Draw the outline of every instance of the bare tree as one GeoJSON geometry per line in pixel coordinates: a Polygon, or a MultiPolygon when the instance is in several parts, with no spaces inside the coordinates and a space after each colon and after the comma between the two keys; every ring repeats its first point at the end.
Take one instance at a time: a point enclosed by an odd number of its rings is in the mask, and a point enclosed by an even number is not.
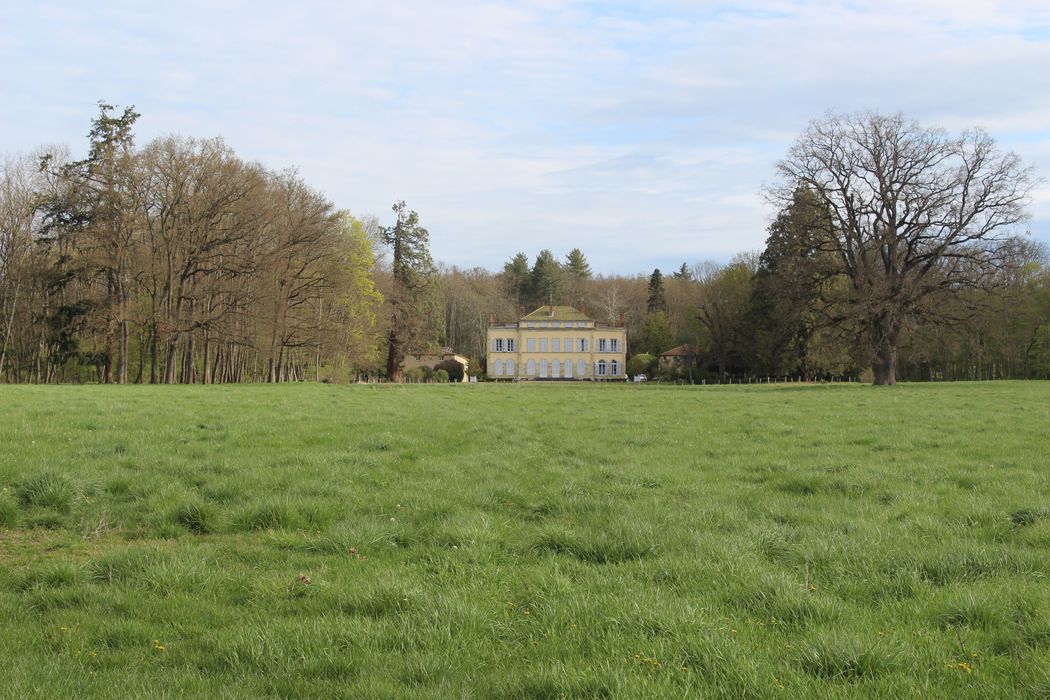
{"type": "Polygon", "coordinates": [[[984,284],[998,266],[1000,248],[1013,226],[1024,220],[1034,177],[1015,154],[1001,154],[992,138],[978,128],[954,137],[937,128],[925,128],[903,116],[865,113],[850,115],[833,115],[811,122],[777,167],[784,182],[770,194],[785,206],[800,185],[815,193],[815,204],[831,212],[830,225],[822,234],[822,246],[837,257],[841,273],[848,281],[848,297],[843,304],[866,331],[872,352],[876,384],[895,384],[898,340],[906,322],[931,318],[934,296],[984,284]]]}

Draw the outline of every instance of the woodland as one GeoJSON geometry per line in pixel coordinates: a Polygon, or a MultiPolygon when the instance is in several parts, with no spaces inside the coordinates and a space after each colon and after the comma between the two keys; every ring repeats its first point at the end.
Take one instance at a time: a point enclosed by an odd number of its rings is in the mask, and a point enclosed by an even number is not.
{"type": "Polygon", "coordinates": [[[449,266],[430,259],[428,232],[403,201],[393,204],[393,223],[340,209],[292,170],[275,171],[241,158],[220,138],[164,137],[139,146],[133,138],[137,112],[101,103],[89,131],[87,155],[77,161],[66,148],[45,148],[0,160],[0,383],[195,383],[398,380],[404,354],[448,346],[471,358],[472,373],[484,375],[486,327],[494,320],[507,321],[546,303],[574,305],[599,321],[626,325],[631,372],[660,375],[659,354],[686,344],[694,360],[661,373],[678,382],[733,382],[791,377],[802,380],[865,378],[876,382],[1050,378],[1050,253],[1023,229],[1033,174],[980,130],[952,136],[896,116],[869,114],[815,120],[776,167],[782,183],[767,194],[777,207],[763,250],[742,252],[728,262],[682,262],[677,268],[616,275],[593,270],[583,250],[514,252],[500,270],[449,266]]]}

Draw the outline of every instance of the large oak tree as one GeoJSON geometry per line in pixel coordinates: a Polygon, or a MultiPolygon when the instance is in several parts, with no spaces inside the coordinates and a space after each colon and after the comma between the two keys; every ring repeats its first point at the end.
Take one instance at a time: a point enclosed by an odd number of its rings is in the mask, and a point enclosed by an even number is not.
{"type": "Polygon", "coordinates": [[[954,136],[941,129],[924,127],[898,114],[861,113],[852,115],[831,115],[810,123],[777,167],[784,183],[772,194],[785,204],[791,202],[799,186],[815,194],[815,205],[830,212],[830,225],[821,234],[821,247],[835,256],[850,289],[845,304],[866,332],[872,349],[875,384],[895,384],[897,347],[905,323],[934,317],[937,296],[984,284],[999,266],[1001,247],[1015,225],[1024,220],[1033,176],[1016,155],[1001,152],[988,134],[977,128],[954,136]]]}

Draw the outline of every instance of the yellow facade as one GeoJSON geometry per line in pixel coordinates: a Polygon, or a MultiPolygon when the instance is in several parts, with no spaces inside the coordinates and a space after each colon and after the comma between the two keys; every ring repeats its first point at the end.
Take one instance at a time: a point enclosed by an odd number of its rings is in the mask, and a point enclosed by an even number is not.
{"type": "Polygon", "coordinates": [[[513,323],[490,324],[487,335],[487,377],[496,380],[533,379],[588,380],[625,380],[626,334],[624,327],[597,323],[575,308],[566,306],[544,306],[513,323]]]}

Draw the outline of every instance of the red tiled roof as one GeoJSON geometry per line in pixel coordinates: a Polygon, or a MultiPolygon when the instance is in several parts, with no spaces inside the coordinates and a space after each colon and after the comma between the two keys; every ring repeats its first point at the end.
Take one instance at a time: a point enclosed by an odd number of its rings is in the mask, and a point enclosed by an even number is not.
{"type": "Polygon", "coordinates": [[[660,357],[685,357],[694,356],[697,354],[690,345],[686,344],[677,347],[660,354],[660,357]]]}

